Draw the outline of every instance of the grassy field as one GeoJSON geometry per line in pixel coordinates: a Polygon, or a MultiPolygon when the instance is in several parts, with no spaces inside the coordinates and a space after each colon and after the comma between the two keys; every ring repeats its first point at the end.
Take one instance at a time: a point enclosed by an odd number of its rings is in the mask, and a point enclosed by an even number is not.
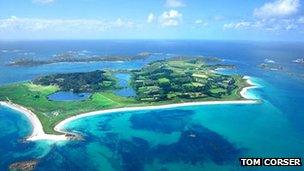
{"type": "MultiPolygon", "coordinates": [[[[0,87],[0,100],[5,101],[9,100],[15,103],[23,106],[29,109],[35,113],[38,117],[42,123],[45,132],[51,134],[59,134],[52,129],[61,121],[67,118],[81,113],[99,110],[123,107],[138,106],[158,105],[175,103],[188,102],[194,101],[193,100],[181,99],[178,98],[173,100],[150,103],[139,102],[133,98],[127,98],[118,96],[110,92],[104,92],[94,93],[88,100],[82,101],[71,101],[67,102],[49,101],[47,98],[48,95],[58,91],[58,87],[54,86],[43,86],[35,85],[31,83],[23,83],[21,84],[16,84],[0,87]]],[[[239,80],[243,84],[240,84],[241,87],[233,92],[230,96],[226,96],[220,99],[216,98],[208,97],[194,100],[195,101],[226,100],[239,100],[243,99],[239,94],[239,90],[248,85],[239,80]]]]}
{"type": "Polygon", "coordinates": [[[67,118],[82,113],[100,110],[136,106],[141,106],[158,105],[187,102],[212,101],[243,100],[240,94],[240,92],[244,87],[249,86],[243,78],[237,75],[233,76],[225,76],[213,73],[206,67],[204,67],[204,63],[200,61],[196,61],[192,62],[176,60],[178,61],[156,62],[150,64],[146,70],[141,70],[137,80],[145,82],[145,85],[137,87],[137,93],[147,97],[147,99],[134,97],[124,97],[116,95],[110,90],[106,89],[102,91],[93,92],[89,99],[81,101],[50,101],[47,97],[51,94],[62,90],[59,86],[49,85],[42,86],[31,82],[17,83],[0,87],[0,101],[10,101],[14,103],[25,107],[34,112],[40,120],[46,133],[53,134],[59,134],[53,130],[55,125],[67,118]],[[218,97],[209,95],[201,91],[201,89],[207,82],[207,80],[212,80],[209,92],[215,94],[224,92],[224,94],[218,97]],[[236,86],[230,93],[226,93],[225,87],[230,79],[236,81],[232,84],[236,86]],[[160,94],[164,97],[164,100],[156,100],[151,96],[148,93],[159,95],[160,90],[163,92],[168,91],[164,94],[160,94]],[[179,83],[180,79],[184,79],[184,75],[190,77],[190,81],[179,83]],[[186,98],[180,95],[191,93],[191,98],[186,98]],[[149,80],[148,76],[155,76],[155,78],[149,80]],[[184,90],[184,88],[188,88],[189,92],[184,90]],[[174,87],[177,91],[172,91],[174,87]],[[166,90],[167,86],[171,89],[166,90]],[[158,71],[153,74],[153,71],[158,71]],[[192,90],[197,89],[197,91],[192,90]]]}
{"type": "Polygon", "coordinates": [[[137,93],[137,99],[141,101],[152,102],[174,100],[179,99],[196,101],[197,99],[208,98],[214,98],[223,99],[231,97],[239,98],[239,95],[234,92],[238,90],[242,81],[242,77],[238,75],[230,76],[232,75],[224,75],[213,72],[210,65],[205,64],[203,60],[198,58],[194,58],[190,59],[174,59],[155,61],[143,67],[142,69],[133,71],[133,78],[130,82],[137,93]]]}
{"type": "Polygon", "coordinates": [[[107,109],[128,106],[132,106],[133,104],[137,104],[135,100],[131,98],[126,98],[117,96],[110,92],[104,92],[94,93],[88,100],[82,101],[67,101],[65,102],[51,101],[47,99],[47,96],[59,90],[57,86],[44,86],[36,85],[29,83],[24,83],[20,84],[16,84],[0,87],[0,100],[5,101],[9,100],[15,103],[23,106],[29,109],[35,113],[41,121],[44,127],[44,131],[47,133],[56,133],[53,129],[56,124],[68,117],[82,113],[97,110],[107,109]]]}

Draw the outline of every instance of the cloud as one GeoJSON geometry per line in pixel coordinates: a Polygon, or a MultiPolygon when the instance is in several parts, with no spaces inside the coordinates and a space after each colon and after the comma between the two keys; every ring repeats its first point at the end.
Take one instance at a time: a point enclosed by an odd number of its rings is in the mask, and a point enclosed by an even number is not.
{"type": "Polygon", "coordinates": [[[251,25],[252,23],[246,21],[243,21],[234,23],[233,22],[226,24],[225,23],[223,27],[226,31],[228,29],[242,29],[247,28],[253,26],[251,25]]]}
{"type": "Polygon", "coordinates": [[[34,0],[31,2],[35,3],[42,4],[49,4],[55,2],[55,0],[34,0]]]}
{"type": "MultiPolygon", "coordinates": [[[[119,18],[113,22],[109,21],[111,22],[103,22],[110,28],[133,28],[135,27],[135,23],[131,21],[120,19],[122,18],[119,18]]],[[[98,21],[97,19],[96,21],[98,21]]]]}
{"type": "Polygon", "coordinates": [[[159,16],[152,13],[149,14],[146,20],[146,23],[150,24],[152,23],[156,24],[160,24],[162,26],[178,26],[182,20],[182,14],[176,10],[168,10],[170,11],[165,11],[160,15],[159,16]]]}
{"type": "Polygon", "coordinates": [[[184,2],[181,0],[166,0],[165,6],[169,8],[177,8],[186,6],[184,2]]]}
{"type": "Polygon", "coordinates": [[[241,30],[248,29],[246,30],[264,31],[279,32],[284,31],[299,30],[304,29],[304,18],[300,17],[300,18],[280,19],[276,18],[268,19],[257,20],[251,21],[247,21],[233,22],[226,24],[224,24],[223,29],[226,30],[233,29],[237,30],[241,30]]]}
{"type": "Polygon", "coordinates": [[[13,16],[6,19],[0,19],[0,32],[27,32],[31,33],[40,32],[50,32],[54,33],[58,32],[62,33],[77,32],[81,33],[82,32],[87,32],[91,31],[96,32],[104,31],[116,28],[132,28],[137,25],[131,21],[123,20],[119,18],[113,21],[104,20],[88,19],[48,19],[26,18],[20,18],[13,16]]]}
{"type": "Polygon", "coordinates": [[[277,1],[267,3],[265,4],[261,7],[254,10],[254,16],[262,18],[284,17],[289,16],[295,14],[299,11],[300,3],[300,1],[298,0],[275,0],[277,1]]]}
{"type": "Polygon", "coordinates": [[[159,20],[162,26],[178,26],[182,20],[182,14],[176,10],[169,10],[171,11],[166,11],[160,16],[159,20]]]}
{"type": "Polygon", "coordinates": [[[154,22],[155,18],[156,18],[154,14],[152,13],[151,12],[148,16],[147,21],[147,23],[151,23],[154,22]]]}
{"type": "Polygon", "coordinates": [[[304,16],[300,17],[299,17],[297,22],[300,24],[304,24],[304,16]]]}
{"type": "Polygon", "coordinates": [[[246,30],[265,31],[278,32],[304,29],[304,17],[296,15],[299,11],[300,5],[300,0],[277,0],[272,2],[264,4],[263,6],[254,10],[253,15],[256,17],[251,20],[236,21],[229,23],[223,25],[223,29],[226,30],[232,29],[241,30],[248,29],[246,30]]]}
{"type": "Polygon", "coordinates": [[[195,22],[196,26],[200,26],[204,27],[208,25],[208,23],[201,19],[199,19],[195,20],[195,22]]]}

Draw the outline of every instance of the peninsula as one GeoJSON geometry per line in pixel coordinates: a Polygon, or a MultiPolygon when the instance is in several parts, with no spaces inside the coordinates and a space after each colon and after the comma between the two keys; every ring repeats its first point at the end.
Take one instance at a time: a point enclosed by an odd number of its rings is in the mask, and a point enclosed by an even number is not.
{"type": "Polygon", "coordinates": [[[221,67],[221,65],[213,65],[207,64],[202,58],[172,58],[174,59],[161,60],[152,62],[140,69],[127,71],[131,76],[129,83],[130,87],[136,92],[136,96],[128,97],[122,96],[115,94],[115,90],[120,88],[114,75],[117,71],[113,72],[109,70],[77,73],[69,73],[48,75],[37,78],[31,81],[7,85],[0,87],[0,97],[1,105],[4,105],[26,114],[31,121],[34,127],[32,135],[27,140],[49,139],[58,140],[70,139],[71,134],[63,131],[62,128],[64,124],[74,119],[92,115],[115,112],[141,110],[149,110],[182,106],[216,104],[242,104],[255,103],[255,100],[246,98],[245,94],[248,89],[253,87],[248,78],[238,75],[225,75],[214,72],[215,69],[221,67]],[[86,99],[78,101],[58,101],[49,99],[50,95],[57,92],[90,93],[90,96],[86,99]]]}

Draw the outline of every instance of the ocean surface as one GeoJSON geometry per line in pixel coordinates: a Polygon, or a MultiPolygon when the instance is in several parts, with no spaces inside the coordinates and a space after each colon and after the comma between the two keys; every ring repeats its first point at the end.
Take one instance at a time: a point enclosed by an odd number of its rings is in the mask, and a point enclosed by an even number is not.
{"type": "MultiPolygon", "coordinates": [[[[221,58],[227,63],[236,65],[238,69],[218,71],[227,74],[240,74],[252,77],[252,81],[258,84],[258,88],[249,91],[251,97],[261,99],[263,103],[257,104],[235,105],[216,105],[188,107],[183,107],[161,110],[112,113],[112,114],[88,117],[73,121],[64,126],[66,130],[79,133],[85,137],[85,141],[57,142],[46,141],[24,142],[24,138],[31,133],[32,128],[26,117],[16,111],[0,106],[0,170],[7,170],[10,164],[19,161],[38,159],[36,170],[60,171],[65,170],[142,171],[165,171],[226,170],[230,171],[239,170],[303,170],[303,167],[293,167],[289,168],[281,167],[262,167],[248,168],[239,166],[239,157],[304,157],[304,112],[303,108],[304,96],[304,65],[290,62],[295,59],[304,57],[304,43],[264,42],[213,41],[143,41],[111,40],[107,41],[20,41],[0,42],[0,85],[24,81],[46,74],[68,72],[91,71],[108,68],[117,69],[139,68],[150,61],[167,58],[178,55],[190,56],[195,55],[213,56],[221,58]],[[44,59],[69,51],[81,55],[133,55],[143,52],[153,52],[152,56],[148,59],[129,62],[59,63],[32,67],[6,66],[11,60],[24,57],[44,59]],[[266,58],[272,60],[284,67],[284,71],[274,71],[264,70],[258,67],[266,58]]],[[[122,80],[120,85],[126,85],[126,75],[118,75],[122,80]]],[[[121,93],[127,96],[133,93],[128,90],[121,93]]]]}

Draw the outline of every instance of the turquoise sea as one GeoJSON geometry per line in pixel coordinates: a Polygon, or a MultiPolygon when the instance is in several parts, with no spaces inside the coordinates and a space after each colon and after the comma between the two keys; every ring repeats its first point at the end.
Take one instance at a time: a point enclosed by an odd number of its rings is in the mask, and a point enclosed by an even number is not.
{"type": "MultiPolygon", "coordinates": [[[[239,170],[304,170],[304,167],[240,167],[238,157],[304,157],[304,112],[303,108],[304,96],[304,65],[290,62],[295,59],[304,57],[304,44],[295,42],[195,41],[186,40],[174,41],[166,40],[158,41],[142,40],[138,41],[116,40],[107,41],[36,41],[30,42],[24,41],[0,42],[0,85],[29,80],[40,75],[63,72],[89,71],[108,68],[138,68],[151,61],[171,57],[177,55],[200,55],[221,57],[227,63],[235,64],[238,69],[218,71],[227,74],[236,73],[251,76],[254,83],[258,84],[258,88],[249,90],[250,96],[263,100],[261,104],[231,105],[216,105],[174,108],[170,109],[132,112],[122,112],[89,117],[73,121],[64,126],[66,130],[82,134],[86,138],[82,141],[60,142],[43,141],[31,142],[23,142],[24,137],[30,134],[32,128],[26,117],[16,111],[0,106],[0,170],[7,170],[10,164],[19,161],[38,159],[36,170],[44,170],[51,171],[64,170],[143,171],[165,171],[226,170],[230,171],[239,170]],[[32,58],[49,58],[57,54],[68,52],[72,51],[81,55],[105,55],[109,54],[126,55],[133,55],[145,51],[154,53],[149,59],[130,62],[61,63],[32,67],[12,67],[6,65],[10,60],[26,56],[32,58]],[[272,71],[260,69],[258,65],[268,58],[285,67],[283,71],[272,71]]],[[[117,77],[125,78],[124,74],[117,77]]]]}

